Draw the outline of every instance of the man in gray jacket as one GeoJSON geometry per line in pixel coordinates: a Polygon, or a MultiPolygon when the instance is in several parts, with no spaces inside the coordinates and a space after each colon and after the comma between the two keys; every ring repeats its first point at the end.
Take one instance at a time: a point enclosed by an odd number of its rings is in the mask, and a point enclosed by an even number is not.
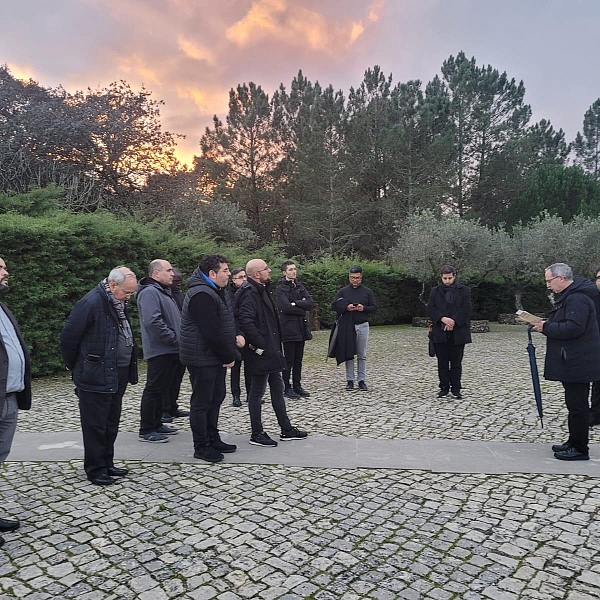
{"type": "Polygon", "coordinates": [[[168,441],[168,435],[177,434],[177,429],[163,424],[161,420],[164,399],[170,394],[179,365],[179,342],[181,323],[181,315],[170,286],[173,280],[173,268],[167,260],[157,259],[151,262],[148,269],[149,276],[140,280],[136,294],[137,304],[139,313],[144,357],[147,361],[147,380],[141,402],[141,419],[139,437],[141,442],[163,443],[168,441]]]}
{"type": "MultiPolygon", "coordinates": [[[[0,387],[0,464],[4,462],[10,451],[17,424],[18,409],[28,410],[31,406],[31,368],[28,350],[20,332],[16,319],[5,305],[0,302],[0,382],[4,382],[0,387]]],[[[8,271],[4,260],[0,257],[0,293],[4,293],[9,290],[8,279],[8,271]]],[[[20,525],[19,521],[0,518],[0,532],[10,532],[18,529],[20,525]]],[[[0,535],[0,546],[4,545],[4,540],[0,535]]]]}

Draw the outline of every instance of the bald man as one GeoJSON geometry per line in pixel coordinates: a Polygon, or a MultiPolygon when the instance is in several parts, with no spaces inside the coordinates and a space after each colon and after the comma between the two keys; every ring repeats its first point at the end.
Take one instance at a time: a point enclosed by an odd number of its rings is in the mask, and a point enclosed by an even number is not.
{"type": "Polygon", "coordinates": [[[136,298],[140,319],[140,325],[144,357],[147,361],[147,378],[141,401],[139,438],[140,442],[159,443],[169,442],[169,437],[177,433],[177,429],[162,423],[163,403],[170,400],[180,367],[179,356],[179,343],[181,328],[181,313],[173,294],[171,286],[174,276],[173,268],[167,260],[155,259],[149,264],[147,277],[141,278],[136,294],[136,298]]]}
{"type": "Polygon", "coordinates": [[[123,265],[111,270],[107,277],[75,304],[60,334],[60,350],[64,363],[72,373],[78,399],[84,446],[84,468],[89,481],[96,485],[108,485],[114,483],[114,478],[127,475],[127,470],[114,466],[114,445],[118,432],[123,396],[128,383],[136,384],[138,380],[135,341],[127,311],[127,303],[137,288],[137,278],[131,270],[123,265]]]}
{"type": "Polygon", "coordinates": [[[270,389],[271,401],[281,430],[280,441],[301,440],[307,438],[307,433],[292,426],[288,417],[284,397],[284,384],[282,372],[287,366],[282,352],[281,331],[277,309],[271,292],[271,270],[263,259],[252,259],[246,265],[247,281],[241,286],[235,297],[236,313],[239,328],[246,340],[246,345],[242,350],[244,363],[251,374],[251,386],[248,401],[252,431],[250,444],[266,447],[277,447],[277,442],[270,438],[263,428],[261,417],[261,401],[268,383],[270,389]]]}

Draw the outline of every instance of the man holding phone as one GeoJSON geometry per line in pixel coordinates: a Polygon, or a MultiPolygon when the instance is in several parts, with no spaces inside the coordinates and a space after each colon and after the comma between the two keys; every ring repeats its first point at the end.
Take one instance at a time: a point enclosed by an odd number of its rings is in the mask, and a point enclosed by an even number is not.
{"type": "MultiPolygon", "coordinates": [[[[377,308],[375,297],[371,289],[362,284],[362,267],[355,265],[350,268],[349,275],[349,284],[340,290],[332,303],[331,308],[340,316],[339,335],[348,330],[345,324],[352,324],[354,329],[355,337],[354,353],[357,358],[357,374],[358,386],[360,390],[367,391],[366,376],[366,360],[369,331],[369,315],[375,312],[377,308]]],[[[345,361],[346,369],[347,391],[353,390],[355,377],[354,358],[345,361]]]]}

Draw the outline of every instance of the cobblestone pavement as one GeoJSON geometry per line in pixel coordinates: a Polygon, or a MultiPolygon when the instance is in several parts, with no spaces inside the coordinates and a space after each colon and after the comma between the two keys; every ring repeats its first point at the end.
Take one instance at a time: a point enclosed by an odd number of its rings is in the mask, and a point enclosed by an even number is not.
{"type": "MultiPolygon", "coordinates": [[[[450,474],[399,470],[310,468],[231,464],[144,464],[124,462],[133,472],[110,488],[96,488],[83,479],[81,460],[58,463],[6,463],[0,471],[1,515],[22,519],[20,531],[3,535],[7,542],[0,551],[0,598],[162,599],[167,598],[236,600],[245,598],[386,599],[541,599],[590,600],[600,598],[600,480],[583,476],[450,474]]],[[[305,380],[314,397],[289,404],[293,420],[313,433],[379,438],[450,439],[545,442],[563,440],[566,426],[560,386],[543,383],[546,428],[541,430],[533,408],[524,327],[496,326],[490,334],[480,334],[466,351],[464,400],[437,400],[435,361],[427,357],[425,331],[408,327],[371,329],[368,393],[343,391],[344,370],[323,359],[327,333],[317,333],[307,347],[305,380]]],[[[20,431],[74,430],[78,425],[76,404],[67,378],[36,381],[35,408],[21,415],[20,431]]],[[[248,432],[247,411],[224,405],[221,429],[234,433],[248,432]]],[[[122,429],[136,432],[141,385],[127,393],[122,429]]],[[[276,431],[266,405],[266,426],[276,431]]],[[[543,340],[538,337],[538,352],[542,366],[543,340]]]]}

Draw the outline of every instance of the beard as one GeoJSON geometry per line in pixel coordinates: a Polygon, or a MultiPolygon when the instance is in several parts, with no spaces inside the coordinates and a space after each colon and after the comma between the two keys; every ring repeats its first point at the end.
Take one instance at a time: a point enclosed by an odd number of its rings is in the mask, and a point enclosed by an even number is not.
{"type": "Polygon", "coordinates": [[[0,294],[6,293],[10,288],[9,289],[8,279],[3,279],[5,280],[0,280],[0,294]]]}

